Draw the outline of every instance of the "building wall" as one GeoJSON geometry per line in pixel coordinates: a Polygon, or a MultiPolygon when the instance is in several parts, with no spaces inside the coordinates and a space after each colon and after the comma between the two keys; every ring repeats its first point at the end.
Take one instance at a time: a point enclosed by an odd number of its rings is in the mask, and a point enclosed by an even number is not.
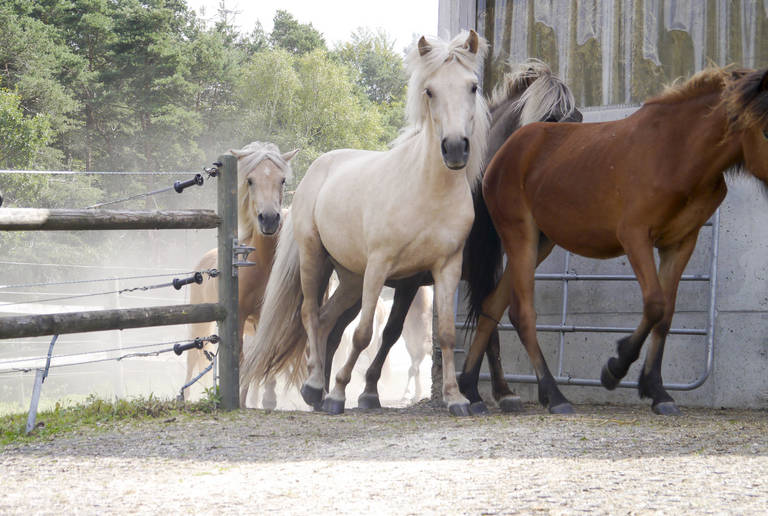
{"type": "MultiPolygon", "coordinates": [[[[609,120],[625,116],[635,108],[609,108],[614,104],[637,105],[677,77],[687,77],[710,62],[761,68],[768,66],[768,1],[688,0],[575,0],[556,2],[525,0],[450,1],[440,1],[439,33],[446,38],[461,29],[476,28],[492,45],[485,69],[484,91],[489,91],[503,73],[506,61],[537,57],[549,63],[573,90],[579,105],[586,108],[585,121],[609,120]]],[[[768,407],[768,201],[755,181],[736,179],[729,182],[729,194],[721,207],[715,299],[713,372],[698,389],[670,392],[682,406],[768,407]]],[[[641,294],[636,282],[570,282],[568,286],[567,325],[635,327],[641,318],[641,294]]],[[[602,365],[615,351],[615,342],[621,336],[610,333],[564,333],[564,356],[559,356],[560,334],[539,332],[540,345],[554,373],[564,377],[598,379],[602,365]]],[[[672,335],[668,339],[663,372],[665,383],[690,384],[706,375],[707,341],[705,336],[672,335]]],[[[709,306],[709,282],[690,282],[681,284],[673,328],[707,328],[709,306]]],[[[537,281],[536,304],[540,324],[560,324],[563,320],[562,309],[563,283],[537,281]]],[[[634,388],[609,392],[601,387],[563,386],[564,393],[574,402],[640,403],[634,388]]],[[[506,372],[517,375],[533,374],[528,359],[513,330],[502,334],[502,353],[506,372]]],[[[571,256],[567,271],[580,274],[632,274],[625,258],[600,261],[571,256]]],[[[707,274],[712,260],[712,228],[704,227],[686,274],[707,274]]],[[[558,248],[536,272],[565,272],[565,253],[558,248]]],[[[525,400],[536,400],[535,386],[526,382],[512,385],[525,400]]],[[[640,371],[637,363],[625,378],[635,382],[640,371]]],[[[456,320],[463,321],[464,309],[460,304],[456,320]]],[[[466,339],[458,333],[459,347],[466,339]]]]}

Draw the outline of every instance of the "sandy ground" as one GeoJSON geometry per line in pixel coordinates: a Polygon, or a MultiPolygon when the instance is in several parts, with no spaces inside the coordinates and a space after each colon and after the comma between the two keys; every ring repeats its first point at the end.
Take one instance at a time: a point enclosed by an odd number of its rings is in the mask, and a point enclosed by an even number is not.
{"type": "Polygon", "coordinates": [[[153,513],[422,514],[654,514],[765,514],[768,509],[768,411],[686,409],[680,418],[655,417],[647,407],[579,406],[577,416],[551,416],[533,405],[517,416],[495,413],[485,417],[461,419],[449,417],[444,410],[422,403],[414,407],[365,413],[354,410],[334,417],[314,413],[249,410],[215,415],[117,424],[31,445],[5,447],[0,453],[0,472],[6,490],[0,500],[0,513],[95,514],[153,513]]]}

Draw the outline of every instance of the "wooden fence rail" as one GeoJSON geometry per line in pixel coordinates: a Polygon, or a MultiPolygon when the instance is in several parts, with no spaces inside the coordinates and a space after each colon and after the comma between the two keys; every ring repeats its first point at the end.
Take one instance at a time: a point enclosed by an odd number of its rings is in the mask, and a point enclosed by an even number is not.
{"type": "Polygon", "coordinates": [[[207,229],[219,227],[220,218],[214,211],[208,210],[144,211],[124,211],[93,209],[50,209],[6,208],[0,211],[0,231],[61,230],[123,230],[146,229],[207,229]]]}

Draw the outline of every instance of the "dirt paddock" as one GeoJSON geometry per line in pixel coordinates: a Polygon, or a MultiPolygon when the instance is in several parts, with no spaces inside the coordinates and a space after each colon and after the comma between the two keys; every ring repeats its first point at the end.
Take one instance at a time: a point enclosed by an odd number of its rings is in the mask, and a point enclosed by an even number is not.
{"type": "Polygon", "coordinates": [[[335,417],[304,412],[266,412],[253,410],[137,423],[122,423],[37,444],[5,447],[0,453],[0,471],[5,489],[0,501],[0,513],[97,514],[151,513],[436,514],[559,514],[582,513],[613,514],[765,514],[768,507],[768,411],[686,409],[680,418],[655,417],[647,407],[579,406],[575,416],[550,416],[537,406],[527,406],[525,413],[517,415],[494,413],[486,417],[457,419],[424,403],[405,409],[387,409],[373,413],[353,411],[335,417]]]}

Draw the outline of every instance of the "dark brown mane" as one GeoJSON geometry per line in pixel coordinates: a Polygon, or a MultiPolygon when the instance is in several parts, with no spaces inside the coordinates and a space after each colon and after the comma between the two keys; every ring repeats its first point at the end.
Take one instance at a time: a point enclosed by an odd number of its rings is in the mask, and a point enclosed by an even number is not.
{"type": "Polygon", "coordinates": [[[723,101],[730,116],[730,131],[734,132],[759,127],[768,128],[768,69],[744,71],[739,77],[729,81],[723,94],[723,101]]]}

